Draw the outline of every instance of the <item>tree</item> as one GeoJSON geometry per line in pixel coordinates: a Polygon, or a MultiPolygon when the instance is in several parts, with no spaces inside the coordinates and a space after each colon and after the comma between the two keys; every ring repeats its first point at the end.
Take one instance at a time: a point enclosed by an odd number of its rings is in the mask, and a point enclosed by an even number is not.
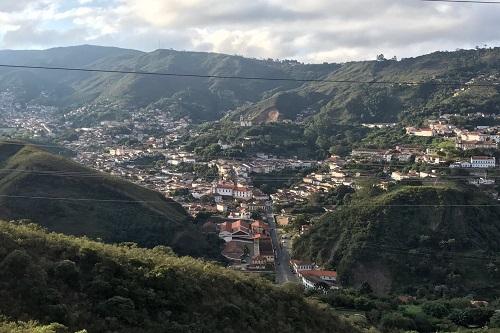
{"type": "Polygon", "coordinates": [[[404,317],[401,313],[395,312],[389,312],[391,313],[384,314],[381,319],[381,326],[384,331],[390,331],[395,329],[408,330],[415,330],[415,323],[410,318],[404,317]]]}
{"type": "Polygon", "coordinates": [[[384,55],[385,54],[379,54],[378,56],[377,54],[376,60],[379,61],[385,61],[387,60],[384,55]]]}
{"type": "Polygon", "coordinates": [[[500,312],[495,312],[491,318],[490,317],[489,327],[494,328],[500,328],[500,312]]]}

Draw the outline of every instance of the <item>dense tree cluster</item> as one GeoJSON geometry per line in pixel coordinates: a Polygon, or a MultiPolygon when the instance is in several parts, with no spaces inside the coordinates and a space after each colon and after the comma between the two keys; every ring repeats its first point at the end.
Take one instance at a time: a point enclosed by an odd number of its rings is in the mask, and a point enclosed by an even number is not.
{"type": "Polygon", "coordinates": [[[0,328],[13,326],[13,332],[62,332],[61,324],[73,331],[86,329],[90,332],[319,332],[356,332],[356,330],[338,318],[329,310],[323,309],[307,301],[299,294],[290,289],[282,289],[262,279],[227,270],[216,265],[186,257],[175,257],[167,247],[156,247],[150,250],[140,248],[130,243],[113,246],[54,233],[47,233],[38,226],[0,222],[0,312],[12,321],[22,321],[26,323],[0,323],[0,328]],[[44,324],[57,323],[50,326],[36,326],[32,319],[44,324]]]}

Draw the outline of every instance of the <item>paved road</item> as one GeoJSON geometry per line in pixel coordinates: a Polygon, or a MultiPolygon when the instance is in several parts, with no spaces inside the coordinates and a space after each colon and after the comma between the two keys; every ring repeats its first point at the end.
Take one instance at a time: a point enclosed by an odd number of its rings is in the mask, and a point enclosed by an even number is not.
{"type": "Polygon", "coordinates": [[[275,263],[276,277],[277,283],[282,284],[288,282],[298,282],[297,278],[289,268],[289,263],[290,257],[286,246],[281,247],[279,241],[278,234],[276,228],[276,223],[273,215],[269,214],[267,218],[269,222],[270,227],[270,231],[274,249],[276,250],[276,258],[275,263]]]}

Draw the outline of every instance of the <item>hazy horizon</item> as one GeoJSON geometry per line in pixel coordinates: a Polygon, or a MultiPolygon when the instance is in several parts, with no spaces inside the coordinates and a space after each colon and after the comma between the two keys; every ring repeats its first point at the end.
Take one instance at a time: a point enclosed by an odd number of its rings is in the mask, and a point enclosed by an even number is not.
{"type": "Polygon", "coordinates": [[[88,44],[135,49],[148,52],[158,49],[168,49],[235,54],[253,58],[294,59],[307,63],[342,62],[373,59],[382,52],[387,57],[407,58],[442,50],[468,49],[478,46],[500,46],[500,38],[496,32],[500,30],[500,5],[477,5],[458,3],[433,3],[414,0],[395,2],[387,0],[360,0],[347,3],[339,0],[315,0],[306,2],[277,0],[239,1],[232,2],[191,0],[182,2],[151,0],[36,0],[5,0],[0,3],[0,49],[43,49],[59,46],[88,44]]]}

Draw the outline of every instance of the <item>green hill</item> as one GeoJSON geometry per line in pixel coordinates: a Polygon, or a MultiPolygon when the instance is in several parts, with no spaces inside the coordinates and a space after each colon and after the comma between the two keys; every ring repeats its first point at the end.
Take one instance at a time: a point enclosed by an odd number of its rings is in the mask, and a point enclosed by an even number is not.
{"type": "Polygon", "coordinates": [[[361,199],[352,204],[339,208],[336,212],[323,216],[317,224],[294,244],[294,252],[297,257],[307,258],[336,269],[344,285],[359,287],[366,281],[378,293],[398,292],[415,294],[420,289],[439,294],[441,290],[454,295],[465,295],[471,292],[487,297],[498,296],[500,279],[500,207],[498,203],[474,191],[451,188],[422,186],[424,187],[404,187],[372,197],[361,199]]]}
{"type": "Polygon", "coordinates": [[[327,80],[368,82],[372,81],[387,82],[426,82],[422,85],[372,84],[320,82],[306,84],[288,91],[278,92],[274,95],[248,107],[241,108],[231,117],[236,120],[241,115],[259,122],[274,120],[269,114],[279,113],[279,119],[295,119],[297,114],[306,110],[315,114],[323,120],[328,119],[332,124],[345,123],[412,121],[418,120],[425,116],[434,115],[441,113],[460,113],[464,114],[477,112],[492,113],[499,113],[500,87],[468,87],[465,83],[472,80],[476,83],[500,82],[500,48],[493,49],[464,50],[452,52],[439,52],[399,61],[392,60],[351,62],[341,65],[327,76],[327,80]],[[455,85],[446,86],[434,85],[440,82],[462,82],[455,85]],[[456,89],[464,89],[457,93],[456,89]]]}
{"type": "Polygon", "coordinates": [[[69,160],[51,154],[28,145],[11,143],[0,143],[0,217],[6,219],[29,219],[53,231],[80,236],[86,236],[108,242],[135,242],[142,246],[151,247],[158,245],[168,245],[178,253],[199,256],[213,256],[217,250],[217,244],[211,244],[192,222],[190,218],[179,204],[169,199],[164,198],[161,194],[130,183],[81,166],[69,160]]]}
{"type": "MultiPolygon", "coordinates": [[[[0,312],[12,321],[24,321],[35,320],[43,325],[56,322],[66,326],[72,331],[86,329],[90,332],[328,332],[344,333],[357,331],[332,314],[331,310],[308,301],[290,289],[274,286],[270,282],[238,273],[201,261],[186,257],[174,257],[163,246],[148,250],[131,246],[114,246],[54,233],[47,233],[35,225],[19,225],[0,221],[0,312]]],[[[53,332],[56,325],[40,327],[40,332],[53,332]]],[[[5,323],[0,325],[14,328],[18,325],[5,323]]]]}
{"type": "MultiPolygon", "coordinates": [[[[220,118],[227,111],[249,102],[256,102],[277,91],[292,89],[303,85],[299,82],[249,80],[225,80],[206,78],[167,77],[59,71],[1,68],[0,73],[0,88],[12,91],[23,101],[35,101],[59,105],[64,108],[89,103],[105,104],[103,110],[96,107],[89,112],[94,113],[109,109],[111,105],[118,106],[116,110],[149,106],[169,111],[176,116],[190,115],[194,121],[214,120],[220,118]]],[[[0,64],[64,67],[72,67],[209,75],[296,78],[321,78],[339,66],[334,64],[316,65],[303,65],[293,62],[278,62],[270,60],[260,60],[222,54],[197,52],[185,52],[170,50],[159,50],[148,53],[131,50],[84,45],[74,47],[58,48],[39,51],[0,51],[0,64]]],[[[73,120],[83,123],[94,122],[96,118],[87,114],[73,120]]]]}
{"type": "Polygon", "coordinates": [[[423,82],[427,84],[411,86],[392,84],[349,84],[345,83],[253,80],[230,80],[209,78],[167,77],[61,71],[0,68],[0,89],[14,92],[20,100],[55,104],[67,108],[90,103],[95,104],[87,113],[73,118],[78,124],[88,124],[100,119],[98,114],[107,110],[107,117],[123,118],[125,110],[140,107],[152,107],[171,112],[175,116],[189,116],[195,121],[216,120],[225,116],[237,120],[241,115],[258,123],[287,119],[295,120],[299,114],[308,116],[315,114],[322,119],[328,119],[332,124],[408,120],[414,120],[430,114],[483,112],[499,113],[500,87],[469,88],[465,83],[471,80],[482,82],[500,82],[500,48],[439,52],[403,60],[363,61],[340,64],[305,64],[294,61],[260,60],[215,53],[158,50],[150,53],[124,49],[84,45],[38,51],[0,51],[1,64],[91,68],[208,75],[306,79],[320,79],[356,81],[423,82]],[[447,86],[433,85],[445,81],[457,81],[461,84],[447,86]],[[455,90],[464,88],[457,95],[455,90]]]}

